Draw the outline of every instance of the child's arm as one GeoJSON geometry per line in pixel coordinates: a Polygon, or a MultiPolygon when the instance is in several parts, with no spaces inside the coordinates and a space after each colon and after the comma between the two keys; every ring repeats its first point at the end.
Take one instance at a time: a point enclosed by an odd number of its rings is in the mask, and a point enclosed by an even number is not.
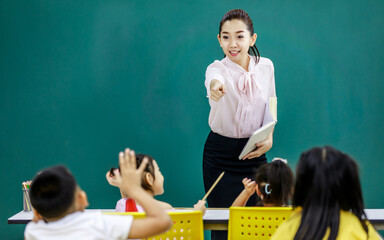
{"type": "Polygon", "coordinates": [[[201,211],[204,217],[204,215],[206,210],[205,203],[206,205],[206,201],[199,200],[194,206],[194,210],[199,211],[201,211]]]}
{"type": "Polygon", "coordinates": [[[168,203],[162,201],[156,200],[162,209],[167,210],[173,209],[172,205],[171,205],[168,203]]]}
{"type": "Polygon", "coordinates": [[[233,206],[241,207],[246,205],[247,202],[250,197],[255,193],[256,183],[255,181],[251,181],[251,179],[245,178],[242,181],[244,185],[244,189],[240,194],[235,200],[232,205],[233,206]]]}
{"type": "Polygon", "coordinates": [[[134,151],[127,149],[126,148],[125,153],[119,153],[120,175],[116,170],[116,180],[122,191],[127,194],[144,208],[146,214],[146,218],[142,219],[133,220],[128,238],[144,238],[162,233],[168,230],[172,225],[171,217],[162,209],[155,199],[146,192],[141,186],[141,176],[148,161],[147,159],[144,159],[142,163],[138,169],[136,169],[136,159],[134,151]]]}

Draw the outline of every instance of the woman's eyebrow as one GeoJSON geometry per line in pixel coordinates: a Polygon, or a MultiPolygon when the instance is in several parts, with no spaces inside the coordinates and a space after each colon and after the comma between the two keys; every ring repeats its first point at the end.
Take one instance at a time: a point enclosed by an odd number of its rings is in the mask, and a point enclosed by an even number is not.
{"type": "MultiPolygon", "coordinates": [[[[241,30],[236,32],[238,34],[239,33],[243,33],[245,31],[241,30]]],[[[222,34],[229,34],[229,32],[223,31],[222,34]]]]}

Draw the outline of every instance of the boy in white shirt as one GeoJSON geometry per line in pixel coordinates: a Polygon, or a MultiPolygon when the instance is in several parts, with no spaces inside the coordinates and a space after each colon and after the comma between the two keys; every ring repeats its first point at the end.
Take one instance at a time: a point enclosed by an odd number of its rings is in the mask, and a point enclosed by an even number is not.
{"type": "Polygon", "coordinates": [[[25,240],[44,239],[127,239],[144,238],[162,233],[166,231],[172,226],[172,222],[170,218],[167,214],[158,204],[141,186],[141,175],[147,163],[147,159],[143,161],[139,168],[136,168],[136,160],[134,151],[127,149],[123,152],[120,152],[119,157],[120,171],[115,172],[116,180],[129,195],[144,208],[147,216],[143,219],[134,220],[132,216],[103,215],[100,211],[90,212],[83,211],[88,205],[86,194],[77,184],[75,179],[66,167],[62,166],[57,166],[45,169],[34,178],[30,190],[31,203],[34,209],[34,220],[27,224],[24,235],[25,240]]]}

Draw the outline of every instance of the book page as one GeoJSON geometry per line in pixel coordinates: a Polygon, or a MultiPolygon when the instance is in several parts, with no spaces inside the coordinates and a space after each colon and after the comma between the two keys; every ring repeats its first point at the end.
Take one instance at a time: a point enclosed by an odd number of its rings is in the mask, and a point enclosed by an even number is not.
{"type": "Polygon", "coordinates": [[[277,98],[275,97],[271,97],[267,103],[266,106],[264,115],[263,124],[264,125],[268,123],[273,121],[277,121],[277,98]]]}

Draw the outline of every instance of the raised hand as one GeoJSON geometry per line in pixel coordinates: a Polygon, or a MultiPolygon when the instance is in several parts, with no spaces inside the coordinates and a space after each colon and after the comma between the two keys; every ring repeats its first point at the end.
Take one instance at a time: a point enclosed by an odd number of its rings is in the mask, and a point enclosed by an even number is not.
{"type": "Polygon", "coordinates": [[[141,177],[144,170],[148,162],[148,161],[145,157],[139,167],[137,169],[135,152],[128,148],[123,152],[119,152],[119,160],[120,172],[116,170],[114,171],[115,177],[115,182],[120,188],[123,192],[131,196],[130,193],[134,193],[137,189],[142,189],[141,184],[141,177]]]}
{"type": "Polygon", "coordinates": [[[243,186],[244,184],[244,189],[249,196],[253,195],[255,193],[256,189],[256,182],[251,180],[252,179],[245,178],[242,180],[243,186]]]}

